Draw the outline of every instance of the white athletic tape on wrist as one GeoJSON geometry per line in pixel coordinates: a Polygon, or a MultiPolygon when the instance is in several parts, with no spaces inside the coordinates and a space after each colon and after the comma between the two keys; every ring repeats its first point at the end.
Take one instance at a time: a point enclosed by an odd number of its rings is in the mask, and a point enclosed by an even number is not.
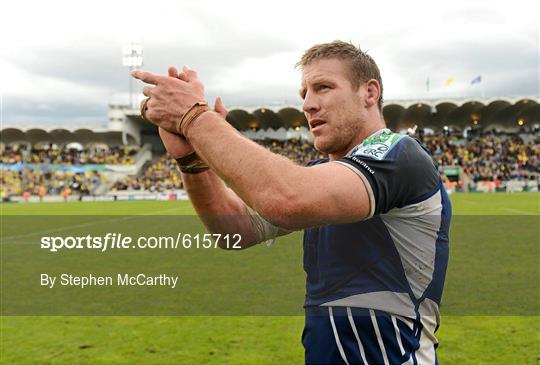
{"type": "Polygon", "coordinates": [[[274,225],[266,220],[255,211],[249,207],[247,207],[249,212],[253,227],[256,234],[257,239],[257,243],[264,243],[269,246],[273,244],[276,238],[279,236],[285,235],[292,232],[278,227],[274,225]]]}

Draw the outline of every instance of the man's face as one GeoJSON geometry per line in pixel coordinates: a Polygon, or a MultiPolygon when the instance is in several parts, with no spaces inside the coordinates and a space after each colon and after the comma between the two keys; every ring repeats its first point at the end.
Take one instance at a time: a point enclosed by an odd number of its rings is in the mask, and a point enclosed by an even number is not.
{"type": "Polygon", "coordinates": [[[354,89],[349,79],[348,61],[333,58],[316,60],[304,67],[300,94],[304,100],[303,109],[313,135],[315,148],[324,153],[330,154],[343,155],[361,141],[363,127],[366,116],[366,110],[363,102],[366,95],[366,85],[361,85],[358,90],[354,89]]]}

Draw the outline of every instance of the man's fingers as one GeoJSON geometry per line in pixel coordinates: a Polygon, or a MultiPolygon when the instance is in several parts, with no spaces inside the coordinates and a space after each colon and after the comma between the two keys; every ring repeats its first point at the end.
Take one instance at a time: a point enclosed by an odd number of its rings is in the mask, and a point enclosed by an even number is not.
{"type": "Polygon", "coordinates": [[[197,72],[194,70],[185,65],[183,67],[183,72],[187,77],[188,80],[193,80],[193,79],[198,77],[197,72]]]}
{"type": "Polygon", "coordinates": [[[177,68],[172,66],[168,68],[168,75],[171,77],[178,78],[178,70],[176,69],[177,68]]]}
{"type": "Polygon", "coordinates": [[[150,102],[150,98],[146,98],[142,100],[140,104],[140,112],[143,119],[153,124],[155,124],[148,116],[147,114],[148,110],[148,103],[150,102]]]}
{"type": "Polygon", "coordinates": [[[164,77],[150,72],[138,70],[134,70],[131,74],[133,77],[142,81],[149,84],[157,85],[159,81],[164,77]]]}
{"type": "Polygon", "coordinates": [[[152,91],[154,87],[152,86],[145,86],[143,89],[143,94],[148,97],[152,96],[151,95],[151,91],[152,91]]]}
{"type": "Polygon", "coordinates": [[[214,110],[217,112],[224,118],[227,116],[228,112],[223,103],[221,97],[217,97],[215,101],[214,110]]]}
{"type": "Polygon", "coordinates": [[[179,73],[178,77],[180,80],[188,82],[189,80],[187,76],[184,72],[180,72],[182,73],[179,73]]]}
{"type": "Polygon", "coordinates": [[[172,66],[168,68],[168,75],[171,77],[177,78],[183,81],[188,81],[188,79],[187,75],[183,72],[179,73],[177,68],[172,66]]]}

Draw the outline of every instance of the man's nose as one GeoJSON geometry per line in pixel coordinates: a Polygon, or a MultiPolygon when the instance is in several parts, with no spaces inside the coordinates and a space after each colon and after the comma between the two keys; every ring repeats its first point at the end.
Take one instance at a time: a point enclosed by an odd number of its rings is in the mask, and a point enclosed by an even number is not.
{"type": "Polygon", "coordinates": [[[307,92],[305,96],[303,104],[303,111],[306,113],[313,113],[319,110],[319,104],[315,97],[311,93],[307,92]]]}

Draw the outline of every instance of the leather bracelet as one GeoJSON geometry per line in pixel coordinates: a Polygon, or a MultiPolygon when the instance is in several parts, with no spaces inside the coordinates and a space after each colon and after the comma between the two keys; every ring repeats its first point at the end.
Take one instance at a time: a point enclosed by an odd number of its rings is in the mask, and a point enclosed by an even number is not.
{"type": "Polygon", "coordinates": [[[202,161],[195,151],[185,156],[175,159],[179,168],[182,173],[191,174],[197,174],[208,170],[209,168],[207,164],[202,161]]]}
{"type": "Polygon", "coordinates": [[[195,120],[202,114],[207,111],[211,110],[206,102],[200,101],[191,106],[188,110],[182,117],[177,126],[177,133],[185,136],[187,129],[191,123],[195,120]]]}

